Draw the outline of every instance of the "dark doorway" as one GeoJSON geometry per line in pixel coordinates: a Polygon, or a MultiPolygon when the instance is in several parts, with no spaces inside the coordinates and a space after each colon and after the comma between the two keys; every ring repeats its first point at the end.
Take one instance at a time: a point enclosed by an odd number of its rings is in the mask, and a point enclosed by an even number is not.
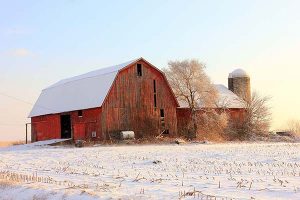
{"type": "Polygon", "coordinates": [[[165,129],[165,120],[164,109],[160,109],[160,115],[161,125],[162,129],[165,129]]]}
{"type": "Polygon", "coordinates": [[[71,138],[71,122],[70,115],[61,115],[61,138],[71,138]]]}

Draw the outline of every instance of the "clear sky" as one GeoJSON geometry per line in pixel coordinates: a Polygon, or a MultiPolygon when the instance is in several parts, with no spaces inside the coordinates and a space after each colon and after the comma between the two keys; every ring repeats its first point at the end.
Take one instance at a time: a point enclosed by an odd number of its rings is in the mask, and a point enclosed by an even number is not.
{"type": "Polygon", "coordinates": [[[196,58],[206,63],[207,67],[207,72],[214,82],[227,85],[227,77],[229,72],[236,68],[243,68],[251,74],[252,89],[273,97],[271,104],[273,108],[273,128],[282,128],[289,119],[300,119],[300,15],[300,1],[282,0],[283,1],[269,0],[206,1],[196,0],[148,0],[124,1],[76,0],[38,1],[0,0],[0,134],[0,140],[8,140],[23,139],[25,132],[25,123],[30,121],[27,116],[35,101],[43,88],[63,78],[79,74],[103,67],[121,63],[135,58],[143,57],[159,68],[166,67],[169,60],[196,58]],[[20,100],[7,97],[7,95],[14,97],[20,100]]]}

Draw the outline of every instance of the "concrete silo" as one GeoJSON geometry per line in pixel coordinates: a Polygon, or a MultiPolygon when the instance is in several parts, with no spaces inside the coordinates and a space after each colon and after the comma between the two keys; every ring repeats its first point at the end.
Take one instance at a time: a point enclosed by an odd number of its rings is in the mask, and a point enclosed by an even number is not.
{"type": "Polygon", "coordinates": [[[228,79],[228,89],[230,90],[238,96],[248,102],[252,101],[251,100],[251,93],[250,76],[242,69],[237,69],[235,70],[229,74],[228,79]]]}

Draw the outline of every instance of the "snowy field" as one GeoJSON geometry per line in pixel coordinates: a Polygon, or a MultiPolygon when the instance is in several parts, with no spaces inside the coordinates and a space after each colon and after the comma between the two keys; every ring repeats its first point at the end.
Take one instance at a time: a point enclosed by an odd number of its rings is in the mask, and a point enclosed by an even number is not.
{"type": "Polygon", "coordinates": [[[20,146],[0,149],[0,199],[10,200],[31,199],[151,199],[266,199],[300,199],[300,144],[265,144],[204,144],[170,145],[118,146],[110,146],[79,148],[40,146],[20,146]]]}

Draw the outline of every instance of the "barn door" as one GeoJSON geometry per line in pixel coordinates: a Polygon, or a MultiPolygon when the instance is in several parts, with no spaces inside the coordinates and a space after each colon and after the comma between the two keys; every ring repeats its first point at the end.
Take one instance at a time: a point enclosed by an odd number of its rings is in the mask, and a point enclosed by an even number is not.
{"type": "Polygon", "coordinates": [[[160,109],[160,117],[161,129],[161,133],[164,134],[169,134],[169,130],[166,128],[165,117],[165,113],[164,109],[160,109]]]}
{"type": "Polygon", "coordinates": [[[61,120],[61,138],[71,138],[71,120],[70,115],[62,115],[60,116],[61,120]]]}
{"type": "Polygon", "coordinates": [[[86,134],[85,128],[85,124],[83,123],[77,123],[75,124],[74,125],[74,140],[85,140],[86,138],[85,132],[86,134]]]}

